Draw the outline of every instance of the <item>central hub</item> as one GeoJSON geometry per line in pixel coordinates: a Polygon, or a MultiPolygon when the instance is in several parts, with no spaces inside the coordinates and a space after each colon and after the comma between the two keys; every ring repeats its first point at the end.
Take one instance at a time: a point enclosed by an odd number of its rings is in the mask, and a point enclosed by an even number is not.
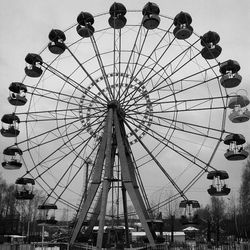
{"type": "Polygon", "coordinates": [[[107,104],[108,109],[112,108],[113,109],[118,109],[116,110],[120,109],[120,105],[118,101],[116,100],[112,100],[108,102],[110,103],[107,104]]]}
{"type": "Polygon", "coordinates": [[[111,100],[107,105],[108,109],[112,109],[117,111],[118,115],[119,115],[123,118],[125,117],[125,113],[123,109],[121,108],[120,103],[116,100],[111,100]]]}

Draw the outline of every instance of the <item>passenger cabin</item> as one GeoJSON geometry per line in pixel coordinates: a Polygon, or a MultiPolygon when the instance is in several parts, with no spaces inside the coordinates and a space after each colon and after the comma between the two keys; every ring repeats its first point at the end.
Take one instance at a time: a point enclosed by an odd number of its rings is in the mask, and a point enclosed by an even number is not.
{"type": "Polygon", "coordinates": [[[242,79],[241,75],[238,74],[239,69],[240,71],[240,66],[238,62],[234,60],[228,60],[220,64],[220,72],[222,75],[221,79],[220,77],[220,82],[223,87],[226,88],[232,88],[236,87],[241,83],[242,79]]]}
{"type": "Polygon", "coordinates": [[[214,170],[216,171],[210,171],[207,176],[207,180],[208,179],[213,181],[212,184],[208,190],[209,195],[214,196],[224,196],[229,194],[230,192],[230,188],[228,188],[224,180],[229,178],[227,171],[218,170],[214,170]]]}
{"type": "Polygon", "coordinates": [[[17,106],[21,106],[25,105],[27,101],[26,96],[27,88],[23,83],[17,82],[12,82],[9,87],[9,95],[8,100],[11,105],[17,106]]]}
{"type": "Polygon", "coordinates": [[[243,95],[237,95],[235,96],[230,98],[228,106],[232,111],[229,116],[230,121],[234,123],[240,123],[248,121],[250,118],[250,112],[247,108],[246,106],[249,104],[249,100],[247,96],[243,95]]]}
{"type": "Polygon", "coordinates": [[[203,46],[203,50],[202,48],[201,53],[202,57],[208,60],[217,58],[221,53],[222,51],[222,49],[218,44],[220,40],[220,37],[216,32],[210,31],[206,33],[201,37],[201,45],[203,46]]]}
{"type": "Polygon", "coordinates": [[[82,12],[78,15],[77,20],[78,24],[76,28],[77,32],[81,37],[85,38],[90,37],[94,34],[95,30],[93,26],[94,22],[94,18],[93,15],[87,12],[82,12]]]}
{"type": "Polygon", "coordinates": [[[16,146],[12,146],[7,148],[3,150],[4,159],[2,163],[2,167],[9,170],[16,170],[21,168],[22,164],[21,162],[22,150],[16,146]]]}
{"type": "Polygon", "coordinates": [[[184,225],[189,225],[198,224],[199,222],[198,214],[196,212],[199,207],[200,209],[200,205],[198,201],[194,200],[184,200],[180,202],[179,207],[180,207],[182,211],[181,222],[184,225]]]}
{"type": "Polygon", "coordinates": [[[19,127],[20,120],[18,116],[17,117],[14,113],[12,114],[7,114],[3,115],[2,120],[1,118],[2,123],[1,134],[5,137],[16,137],[20,134],[19,127]]]}
{"type": "Polygon", "coordinates": [[[159,26],[160,22],[160,18],[159,16],[160,10],[157,4],[150,2],[148,2],[143,8],[142,13],[143,17],[142,22],[143,27],[147,29],[147,30],[151,30],[155,29],[159,26]]]}
{"type": "Polygon", "coordinates": [[[192,19],[191,15],[185,12],[180,12],[180,13],[176,15],[174,19],[174,23],[175,27],[173,33],[176,38],[180,40],[188,39],[192,34],[193,33],[193,29],[191,25],[192,21],[192,19]]]}
{"type": "Polygon", "coordinates": [[[123,4],[115,2],[116,3],[113,3],[109,10],[110,16],[108,20],[110,26],[114,29],[122,29],[126,24],[127,20],[125,16],[127,12],[126,8],[123,4]]]}
{"type": "Polygon", "coordinates": [[[33,191],[33,187],[35,184],[35,183],[34,179],[28,178],[21,177],[23,178],[18,178],[15,183],[15,198],[19,200],[29,200],[33,199],[34,196],[33,191]]]}
{"type": "Polygon", "coordinates": [[[51,53],[56,54],[61,54],[65,51],[66,47],[64,41],[65,43],[66,37],[63,31],[56,29],[52,29],[49,34],[49,38],[51,42],[48,45],[48,49],[49,49],[51,53]]]}
{"type": "Polygon", "coordinates": [[[39,213],[39,217],[37,221],[37,224],[40,225],[54,225],[58,222],[57,221],[55,218],[55,210],[57,210],[57,206],[54,204],[49,203],[45,203],[43,204],[38,206],[39,213]]]}
{"type": "Polygon", "coordinates": [[[25,68],[25,72],[27,76],[34,78],[40,77],[42,75],[43,71],[41,68],[41,66],[43,62],[41,56],[37,54],[31,53],[29,53],[25,58],[26,64],[27,64],[25,68]]]}
{"type": "Polygon", "coordinates": [[[224,140],[224,144],[228,145],[229,147],[224,155],[226,159],[232,161],[239,160],[243,160],[247,158],[248,157],[248,153],[242,146],[246,141],[243,135],[239,134],[230,134],[226,136],[224,140]]]}

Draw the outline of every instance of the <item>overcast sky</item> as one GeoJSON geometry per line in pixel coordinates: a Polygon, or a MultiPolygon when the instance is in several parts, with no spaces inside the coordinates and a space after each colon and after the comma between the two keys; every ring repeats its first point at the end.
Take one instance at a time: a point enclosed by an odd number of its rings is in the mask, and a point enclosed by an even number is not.
{"type": "MultiPolygon", "coordinates": [[[[0,92],[0,112],[1,116],[6,113],[12,112],[12,108],[7,101],[9,84],[14,81],[21,81],[24,75],[24,70],[25,64],[24,59],[27,53],[31,52],[38,53],[47,44],[49,31],[54,28],[64,29],[75,23],[77,15],[82,11],[88,11],[94,15],[100,13],[108,11],[113,1],[109,0],[93,0],[89,1],[77,0],[45,0],[41,1],[31,0],[2,0],[0,4],[0,80],[1,87],[0,92]]],[[[155,1],[159,6],[162,14],[173,17],[182,10],[190,13],[193,19],[192,25],[196,33],[202,35],[210,30],[215,31],[220,35],[221,39],[220,44],[223,50],[220,61],[231,59],[237,60],[241,66],[240,74],[244,77],[239,89],[246,89],[250,97],[250,34],[249,30],[250,18],[250,0],[244,0],[239,1],[231,0],[219,0],[215,1],[199,0],[163,0],[159,1],[155,1]]],[[[121,2],[126,6],[128,10],[137,9],[142,9],[146,2],[141,0],[126,0],[121,2]]],[[[235,170],[231,165],[230,170],[233,174],[233,182],[234,190],[237,190],[241,171],[238,171],[244,163],[235,163],[235,170]]],[[[247,140],[250,141],[250,122],[244,125],[243,129],[240,133],[244,134],[247,140]]],[[[6,146],[2,141],[0,148],[1,153],[6,146]]],[[[223,154],[220,150],[218,153],[223,154]]],[[[5,172],[4,175],[8,177],[5,172]]]]}

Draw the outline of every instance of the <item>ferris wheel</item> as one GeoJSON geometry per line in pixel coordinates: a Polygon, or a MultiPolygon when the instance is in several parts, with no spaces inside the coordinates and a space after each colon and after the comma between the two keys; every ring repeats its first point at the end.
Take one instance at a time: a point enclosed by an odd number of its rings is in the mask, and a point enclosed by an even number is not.
{"type": "MultiPolygon", "coordinates": [[[[48,33],[49,43],[40,53],[29,53],[26,57],[25,77],[22,81],[12,82],[9,88],[9,103],[14,106],[14,112],[3,115],[1,134],[6,137],[14,138],[14,143],[5,149],[2,165],[5,169],[20,171],[20,177],[16,182],[16,198],[23,200],[33,199],[33,186],[43,190],[47,197],[38,208],[44,211],[54,211],[60,206],[66,206],[75,210],[77,220],[73,229],[70,243],[74,244],[80,232],[87,239],[98,219],[99,223],[97,242],[98,248],[102,245],[105,221],[108,218],[124,221],[127,230],[128,207],[131,203],[142,224],[151,245],[154,245],[154,234],[151,229],[155,207],[150,205],[149,196],[150,186],[171,186],[174,194],[158,202],[157,209],[174,200],[181,198],[180,208],[184,208],[185,223],[195,223],[191,210],[199,207],[199,202],[190,198],[188,192],[202,177],[213,181],[208,190],[204,189],[209,195],[228,195],[231,189],[223,182],[229,177],[226,171],[213,166],[213,159],[221,143],[229,146],[225,153],[226,160],[244,160],[249,156],[244,147],[245,139],[243,135],[227,131],[225,126],[228,119],[234,123],[247,122],[250,117],[250,113],[247,108],[249,101],[245,94],[228,95],[228,90],[238,86],[242,80],[239,63],[235,60],[219,61],[219,57],[222,51],[219,34],[211,30],[200,36],[194,30],[191,15],[185,12],[178,13],[174,18],[161,14],[159,6],[149,1],[141,10],[127,10],[123,4],[114,3],[107,12],[95,16],[87,12],[81,12],[77,18],[77,23],[65,30],[53,29],[48,33]],[[227,109],[231,110],[228,118],[227,109]]],[[[45,212],[39,224],[56,224],[55,216],[48,218],[45,212]]]]}

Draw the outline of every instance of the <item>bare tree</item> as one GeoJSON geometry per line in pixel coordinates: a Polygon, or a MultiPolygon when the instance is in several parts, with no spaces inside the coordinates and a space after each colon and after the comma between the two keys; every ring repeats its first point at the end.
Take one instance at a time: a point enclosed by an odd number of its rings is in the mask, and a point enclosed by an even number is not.
{"type": "MultiPolygon", "coordinates": [[[[239,221],[240,233],[241,237],[246,238],[250,237],[250,227],[249,223],[250,217],[250,160],[248,159],[243,170],[241,178],[240,194],[239,201],[239,206],[240,210],[239,221]]],[[[250,145],[249,145],[245,148],[250,152],[250,145]]]]}

